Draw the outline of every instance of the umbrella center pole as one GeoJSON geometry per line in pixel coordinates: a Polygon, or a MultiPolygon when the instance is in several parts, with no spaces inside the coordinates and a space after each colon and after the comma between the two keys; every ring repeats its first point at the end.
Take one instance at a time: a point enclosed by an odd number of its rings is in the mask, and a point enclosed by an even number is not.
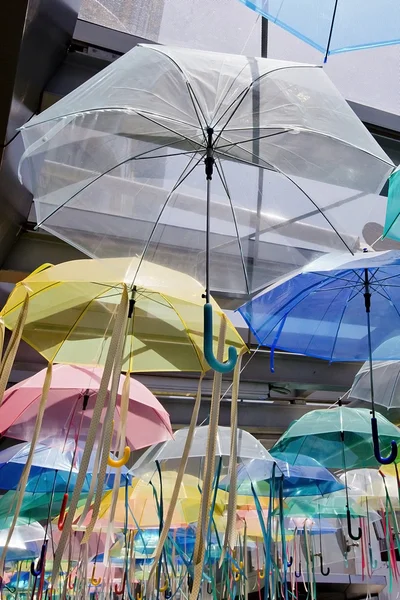
{"type": "Polygon", "coordinates": [[[204,161],[207,186],[206,195],[206,259],[206,280],[205,299],[208,304],[210,301],[210,281],[209,277],[210,271],[210,239],[211,217],[210,213],[211,203],[211,182],[214,170],[215,159],[214,155],[213,136],[214,132],[213,128],[209,127],[207,129],[207,140],[206,155],[204,161]]]}
{"type": "Polygon", "coordinates": [[[371,329],[370,317],[371,301],[370,282],[368,269],[366,268],[364,271],[364,301],[367,318],[368,351],[369,363],[370,392],[371,400],[371,412],[373,417],[375,417],[374,393],[373,372],[372,350],[371,329]]]}

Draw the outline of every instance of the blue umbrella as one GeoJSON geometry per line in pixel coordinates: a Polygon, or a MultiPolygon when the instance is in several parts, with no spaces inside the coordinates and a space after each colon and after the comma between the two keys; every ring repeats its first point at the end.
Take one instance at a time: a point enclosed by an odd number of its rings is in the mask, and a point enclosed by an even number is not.
{"type": "Polygon", "coordinates": [[[360,49],[398,44],[400,40],[400,3],[395,0],[382,0],[378,3],[374,0],[326,0],[320,3],[313,0],[241,0],[245,5],[254,10],[272,22],[282,27],[318,50],[325,55],[325,62],[329,55],[360,49]]]}
{"type": "MultiPolygon", "coordinates": [[[[34,493],[66,492],[72,490],[76,481],[79,469],[79,463],[83,450],[78,449],[75,456],[73,445],[69,444],[66,449],[59,446],[47,446],[43,444],[37,444],[34,452],[33,459],[26,491],[34,493]]],[[[19,484],[20,478],[27,460],[31,444],[23,443],[15,445],[0,452],[0,489],[7,490],[16,490],[19,484]]],[[[86,493],[89,491],[94,464],[94,455],[93,455],[82,491],[86,493]]],[[[114,480],[114,470],[109,466],[105,489],[112,489],[114,480]]],[[[125,475],[128,471],[124,466],[121,473],[125,475]]]]}
{"type": "MultiPolygon", "coordinates": [[[[303,455],[294,467],[290,462],[295,462],[295,457],[281,453],[276,453],[274,462],[266,461],[262,459],[253,459],[239,466],[237,473],[238,494],[252,495],[251,484],[270,481],[273,477],[273,463],[276,462],[275,478],[283,478],[283,496],[311,496],[322,495],[344,489],[344,485],[331,473],[314,459],[303,455]]],[[[256,485],[256,491],[259,496],[269,496],[269,485],[256,485]]],[[[229,490],[229,476],[220,481],[219,487],[229,490]]]]}
{"type": "Polygon", "coordinates": [[[372,360],[400,360],[400,347],[397,339],[400,334],[400,251],[396,251],[361,253],[354,256],[348,254],[328,255],[311,263],[296,275],[275,284],[238,309],[261,344],[272,347],[271,365],[273,369],[273,350],[277,348],[331,361],[370,361],[371,419],[375,456],[383,465],[394,461],[397,456],[397,445],[393,440],[390,457],[385,458],[380,455],[377,423],[375,415],[372,360]]]}

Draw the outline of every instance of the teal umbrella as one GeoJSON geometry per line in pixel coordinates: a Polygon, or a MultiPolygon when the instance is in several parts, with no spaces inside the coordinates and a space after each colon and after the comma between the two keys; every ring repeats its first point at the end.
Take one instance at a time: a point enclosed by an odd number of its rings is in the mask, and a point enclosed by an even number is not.
{"type": "MultiPolygon", "coordinates": [[[[311,456],[327,469],[337,469],[376,468],[380,466],[374,455],[374,448],[371,436],[370,411],[366,409],[340,406],[335,408],[310,411],[292,424],[276,443],[271,452],[274,457],[284,460],[287,452],[294,456],[294,464],[301,463],[302,455],[311,456]]],[[[376,412],[376,417],[379,425],[381,446],[384,452],[390,452],[391,441],[400,442],[400,429],[390,422],[380,414],[376,412]]]]}
{"type": "MultiPolygon", "coordinates": [[[[311,411],[293,423],[277,442],[270,453],[276,458],[282,458],[286,452],[296,456],[301,460],[302,455],[312,456],[321,464],[327,468],[344,470],[345,476],[345,484],[346,512],[349,536],[354,540],[360,539],[361,535],[360,527],[357,534],[353,534],[351,527],[351,516],[347,483],[347,469],[367,467],[373,467],[378,468],[379,464],[375,457],[373,440],[370,431],[370,412],[366,409],[344,407],[340,405],[336,408],[311,411]]],[[[390,451],[392,439],[398,444],[400,440],[400,429],[391,423],[380,414],[376,412],[376,417],[380,431],[380,442],[384,452],[390,451]]]]}

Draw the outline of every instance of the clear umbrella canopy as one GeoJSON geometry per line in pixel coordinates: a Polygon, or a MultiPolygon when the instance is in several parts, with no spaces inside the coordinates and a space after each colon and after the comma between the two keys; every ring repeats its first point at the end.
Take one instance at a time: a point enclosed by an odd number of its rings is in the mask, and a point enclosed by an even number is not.
{"type": "MultiPolygon", "coordinates": [[[[184,428],[176,432],[174,439],[161,444],[157,444],[148,449],[138,460],[130,471],[133,476],[150,479],[157,468],[157,462],[167,471],[179,470],[180,463],[189,429],[184,428]]],[[[237,457],[241,463],[255,458],[267,460],[272,464],[275,460],[257,439],[245,430],[237,429],[237,457]]],[[[207,426],[199,426],[195,430],[188,461],[187,471],[201,478],[204,458],[206,453],[208,433],[209,429],[207,426]]],[[[216,456],[222,459],[221,473],[226,475],[231,451],[231,427],[218,426],[216,456]]]]}
{"type": "Polygon", "coordinates": [[[350,496],[363,504],[367,500],[369,506],[377,509],[384,508],[387,495],[390,499],[393,506],[399,507],[398,487],[396,477],[386,474],[386,475],[375,469],[356,469],[348,471],[345,476],[343,473],[340,478],[344,484],[347,478],[350,496]]]}
{"type": "MultiPolygon", "coordinates": [[[[44,539],[45,534],[45,530],[39,522],[35,521],[30,521],[24,518],[19,518],[11,538],[9,545],[10,548],[25,548],[26,543],[44,539]]],[[[6,518],[0,518],[0,547],[4,546],[6,542],[8,534],[8,531],[12,521],[12,517],[8,517],[6,518]]]]}
{"type": "Polygon", "coordinates": [[[39,225],[94,257],[136,256],[183,271],[204,282],[206,260],[205,231],[210,230],[211,289],[245,294],[321,255],[334,250],[354,250],[364,246],[363,229],[371,220],[383,222],[385,207],[376,196],[394,166],[328,79],[323,70],[309,65],[141,44],[71,94],[30,121],[22,131],[26,150],[20,166],[21,178],[33,193],[39,225]],[[210,205],[206,200],[206,178],[203,165],[207,152],[214,158],[210,205]]]}
{"type": "MultiPolygon", "coordinates": [[[[391,361],[373,361],[373,377],[376,403],[388,409],[400,408],[400,361],[395,360],[391,361]]],[[[355,399],[371,403],[370,370],[369,362],[367,361],[360,369],[355,378],[349,393],[349,399],[355,399]]]]}

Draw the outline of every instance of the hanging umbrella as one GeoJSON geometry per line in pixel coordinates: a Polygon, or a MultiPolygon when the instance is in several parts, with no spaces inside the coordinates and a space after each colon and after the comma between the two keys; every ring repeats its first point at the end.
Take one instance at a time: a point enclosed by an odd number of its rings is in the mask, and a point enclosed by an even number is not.
{"type": "MultiPolygon", "coordinates": [[[[346,475],[347,479],[347,483],[351,489],[350,493],[352,498],[358,499],[361,503],[366,500],[368,505],[376,510],[382,509],[385,504],[386,496],[388,495],[394,508],[399,509],[399,504],[398,487],[396,477],[389,474],[385,474],[375,469],[362,468],[348,471],[346,475]]],[[[340,478],[344,483],[345,477],[343,473],[340,478]]]]}
{"type": "MultiPolygon", "coordinates": [[[[22,305],[27,293],[29,297],[28,311],[22,338],[49,361],[84,366],[100,366],[104,364],[124,288],[128,289],[130,298],[129,319],[123,356],[123,370],[132,372],[167,371],[203,371],[208,369],[202,353],[202,300],[203,286],[190,277],[167,268],[142,262],[135,258],[119,258],[99,260],[81,260],[64,263],[35,272],[16,285],[0,315],[7,328],[14,329],[22,305]]],[[[84,387],[79,390],[83,400],[87,386],[98,386],[96,371],[92,382],[90,371],[83,369],[79,375],[84,381],[84,387]]],[[[244,344],[232,324],[228,321],[227,341],[240,349],[244,344]]],[[[216,343],[222,311],[213,301],[216,313],[214,333],[216,343]]],[[[145,393],[141,385],[132,383],[132,393],[145,393]]],[[[153,398],[152,406],[165,414],[153,398]]],[[[77,391],[72,388],[71,393],[75,396],[77,391]]],[[[63,380],[63,370],[59,376],[63,380]]]]}
{"type": "MultiPolygon", "coordinates": [[[[163,443],[155,445],[144,452],[130,470],[130,474],[137,477],[152,477],[157,469],[157,463],[169,471],[179,469],[180,461],[188,433],[188,428],[183,428],[176,432],[174,438],[163,443]]],[[[259,441],[247,431],[238,428],[237,433],[237,457],[240,462],[258,458],[273,463],[274,461],[269,453],[259,441]]],[[[202,469],[207,446],[208,426],[200,426],[195,429],[187,467],[187,472],[198,477],[202,476],[202,469]]],[[[218,426],[216,443],[216,454],[221,463],[221,475],[227,474],[227,470],[231,451],[231,427],[218,426]]]]}
{"type": "MultiPolygon", "coordinates": [[[[65,487],[65,483],[59,487],[62,491],[52,493],[50,492],[37,492],[39,491],[29,492],[25,491],[20,512],[20,516],[31,520],[35,520],[43,521],[54,517],[60,513],[64,499],[65,487]]],[[[0,518],[11,515],[15,506],[16,507],[19,491],[9,491],[0,497],[0,518]]],[[[29,482],[29,487],[35,489],[36,480],[29,482]]],[[[86,498],[86,494],[82,493],[81,502],[83,503],[86,498]]]]}
{"type": "MultiPolygon", "coordinates": [[[[375,403],[389,410],[400,408],[400,361],[395,360],[389,361],[374,361],[372,366],[374,386],[374,399],[375,403]]],[[[348,400],[359,400],[371,403],[370,375],[370,366],[368,360],[361,368],[356,375],[353,383],[348,395],[348,400]]]]}
{"type": "Polygon", "coordinates": [[[400,44],[400,8],[398,3],[387,0],[379,4],[379,15],[377,11],[377,7],[373,0],[367,0],[361,3],[351,3],[345,0],[329,0],[322,5],[316,7],[312,3],[300,4],[294,0],[241,0],[245,5],[259,13],[265,18],[285,29],[324,54],[326,60],[329,55],[361,49],[400,44]]]}
{"type": "MultiPolygon", "coordinates": [[[[25,518],[19,518],[16,526],[13,532],[9,546],[11,548],[17,548],[25,549],[25,545],[27,542],[31,542],[43,539],[45,531],[41,524],[36,521],[31,521],[25,518]]],[[[4,546],[7,536],[9,527],[13,518],[10,517],[0,517],[0,547],[4,546]]]]}
{"type": "MultiPolygon", "coordinates": [[[[339,469],[343,470],[367,467],[375,468],[379,465],[375,457],[373,443],[370,433],[370,412],[366,409],[339,406],[335,408],[314,410],[304,415],[298,420],[292,423],[271,450],[272,456],[284,460],[288,453],[294,456],[300,454],[300,465],[302,461],[301,455],[312,455],[320,464],[329,469],[339,469]]],[[[400,430],[378,413],[376,417],[379,423],[381,444],[384,449],[388,448],[393,438],[400,443],[400,430]]]]}
{"type": "Polygon", "coordinates": [[[396,251],[360,253],[354,256],[334,255],[316,260],[294,277],[279,282],[265,291],[239,309],[260,343],[271,347],[300,353],[331,361],[353,361],[368,360],[370,366],[371,424],[376,459],[383,464],[393,462],[397,455],[397,444],[392,440],[389,457],[385,458],[380,451],[377,422],[375,411],[373,377],[373,360],[389,360],[400,358],[400,352],[397,337],[400,332],[400,252],[396,251]]]}
{"type": "MultiPolygon", "coordinates": [[[[285,517],[312,518],[318,519],[319,517],[328,518],[347,518],[347,499],[344,491],[340,491],[328,495],[324,497],[290,498],[286,500],[285,517]]],[[[351,518],[354,519],[360,517],[369,517],[372,523],[381,519],[377,512],[373,510],[367,511],[366,507],[357,501],[357,497],[350,495],[349,506],[351,518]]]]}
{"type": "MultiPolygon", "coordinates": [[[[290,461],[297,462],[294,454],[291,459],[285,453],[286,460],[274,458],[270,461],[255,459],[248,461],[238,467],[237,480],[238,484],[237,488],[238,494],[244,494],[251,495],[251,486],[255,488],[258,496],[270,496],[269,481],[274,477],[283,479],[283,493],[284,497],[297,496],[309,496],[322,495],[343,489],[344,485],[331,473],[314,459],[306,456],[298,456],[298,462],[295,466],[290,464],[290,461]],[[274,476],[272,466],[275,461],[276,469],[274,476]]],[[[219,484],[220,488],[229,490],[229,478],[224,478],[219,484]]]]}
{"type": "MultiPolygon", "coordinates": [[[[134,479],[128,489],[128,519],[127,528],[132,529],[144,529],[159,526],[161,515],[160,511],[161,489],[158,477],[153,477],[150,482],[134,479]]],[[[183,527],[197,520],[201,497],[201,492],[199,486],[199,480],[195,477],[185,474],[180,490],[180,498],[175,508],[172,527],[183,527]]],[[[125,526],[126,512],[126,490],[124,485],[119,491],[113,522],[114,528],[122,530],[125,526]]],[[[103,497],[96,525],[96,531],[105,530],[109,522],[110,509],[112,504],[112,492],[106,492],[103,497]]],[[[176,477],[176,473],[167,471],[162,474],[162,491],[164,511],[168,509],[168,502],[172,494],[176,477]]],[[[74,524],[75,529],[84,529],[91,518],[90,510],[81,523],[80,520],[82,511],[78,510],[75,515],[74,524]]],[[[225,506],[225,499],[222,495],[222,499],[218,499],[215,504],[215,514],[222,514],[225,506]]]]}
{"type": "Polygon", "coordinates": [[[65,98],[28,122],[22,131],[26,149],[19,167],[22,179],[33,193],[39,225],[94,257],[133,255],[175,268],[199,278],[205,286],[205,357],[210,366],[226,371],[232,369],[236,358],[233,349],[226,365],[217,362],[209,344],[211,322],[210,289],[239,293],[253,292],[265,281],[290,271],[325,252],[358,248],[369,209],[374,209],[375,198],[394,166],[328,79],[323,70],[302,64],[160,46],[139,45],[65,98]]]}
{"type": "MultiPolygon", "coordinates": [[[[61,447],[49,447],[39,443],[34,450],[32,464],[26,491],[39,494],[72,490],[74,486],[79,468],[82,449],[74,450],[73,444],[69,443],[66,448],[61,447]]],[[[13,490],[17,489],[30,449],[30,444],[21,443],[0,452],[0,488],[7,490],[13,490]]],[[[94,465],[94,454],[88,469],[83,491],[88,492],[91,482],[94,465]]],[[[116,472],[108,466],[106,478],[106,488],[112,488],[116,472]]],[[[127,472],[126,468],[122,467],[124,476],[127,472]]]]}
{"type": "MultiPolygon", "coordinates": [[[[299,454],[312,455],[326,468],[343,470],[346,478],[347,469],[366,467],[374,467],[378,466],[374,443],[371,437],[370,428],[370,414],[368,410],[339,406],[335,408],[310,411],[292,424],[276,443],[271,452],[275,458],[284,458],[286,452],[295,455],[299,454]]],[[[390,448],[393,438],[400,443],[400,430],[377,412],[376,418],[380,428],[380,441],[383,449],[390,448]]],[[[352,534],[348,484],[345,480],[345,496],[348,502],[347,516],[349,536],[355,540],[361,538],[361,530],[356,534],[352,534]]]]}
{"type": "Polygon", "coordinates": [[[383,234],[382,237],[391,239],[396,241],[400,241],[400,219],[399,221],[400,208],[399,204],[400,200],[400,166],[398,166],[391,175],[389,179],[388,199],[387,204],[386,216],[383,234]]]}
{"type": "MultiPolygon", "coordinates": [[[[46,444],[58,444],[62,447],[67,439],[85,440],[87,435],[104,369],[70,365],[56,365],[53,370],[52,379],[39,438],[44,440],[46,444]]],[[[126,439],[130,447],[135,450],[169,439],[173,435],[168,414],[153,394],[141,383],[131,378],[130,382],[129,403],[126,424],[126,439]]],[[[0,433],[14,438],[31,440],[46,373],[45,369],[33,376],[13,386],[7,390],[0,408],[0,433]]],[[[120,422],[121,397],[125,377],[121,374],[117,397],[117,406],[114,416],[115,433],[119,430],[120,422]]],[[[61,454],[61,460],[68,463],[67,468],[56,466],[51,467],[60,470],[69,470],[73,452],[68,452],[68,460],[60,448],[52,450],[43,446],[43,452],[61,454]]],[[[37,463],[43,466],[48,465],[48,456],[44,460],[38,455],[37,463]]],[[[107,403],[102,414],[103,422],[106,410],[107,403]]],[[[1,466],[0,468],[0,489],[1,485],[1,466]]],[[[32,466],[31,473],[35,472],[32,466]]]]}

